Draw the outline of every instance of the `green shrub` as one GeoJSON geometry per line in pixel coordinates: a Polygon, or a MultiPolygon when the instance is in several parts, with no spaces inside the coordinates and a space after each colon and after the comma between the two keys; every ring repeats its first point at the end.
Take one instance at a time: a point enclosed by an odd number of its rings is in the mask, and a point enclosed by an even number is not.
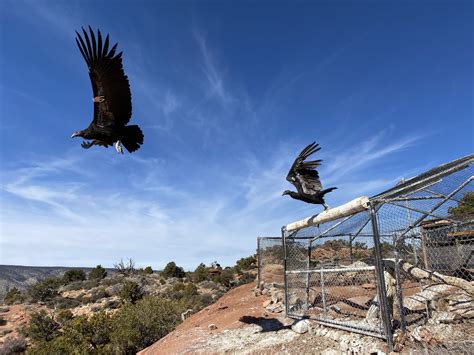
{"type": "Polygon", "coordinates": [[[202,263],[200,263],[193,273],[192,276],[194,282],[197,283],[207,280],[209,280],[209,272],[207,267],[202,263]]]}
{"type": "Polygon", "coordinates": [[[183,292],[185,297],[187,297],[196,295],[200,294],[198,292],[198,289],[196,285],[192,283],[188,283],[184,288],[183,292]]]}
{"type": "Polygon", "coordinates": [[[63,333],[66,338],[71,342],[79,344],[90,344],[91,347],[96,349],[100,348],[110,342],[110,334],[112,327],[112,322],[110,317],[105,312],[101,311],[101,312],[96,313],[89,319],[85,316],[76,317],[70,322],[66,326],[63,333]]]}
{"type": "Polygon", "coordinates": [[[86,275],[83,269],[70,269],[65,272],[63,276],[63,282],[64,284],[68,284],[75,281],[82,281],[86,279],[86,275]]]}
{"type": "Polygon", "coordinates": [[[197,311],[207,306],[213,302],[213,298],[210,294],[206,294],[198,295],[200,294],[196,294],[192,295],[181,295],[183,296],[175,301],[180,305],[183,310],[190,309],[197,311]]]}
{"type": "Polygon", "coordinates": [[[88,276],[89,280],[99,280],[103,279],[107,276],[107,272],[100,264],[98,265],[90,271],[88,276]]]}
{"type": "Polygon", "coordinates": [[[180,316],[182,309],[177,303],[164,299],[147,297],[142,300],[138,301],[135,305],[131,304],[126,305],[120,309],[114,317],[113,322],[113,329],[111,335],[112,344],[115,352],[125,354],[134,354],[138,351],[152,344],[173,330],[181,320],[180,316]]]}
{"type": "Polygon", "coordinates": [[[237,285],[238,286],[249,283],[255,280],[256,277],[257,276],[249,273],[243,273],[238,282],[237,285]]]}
{"type": "Polygon", "coordinates": [[[33,354],[104,354],[113,353],[109,350],[110,344],[110,335],[112,327],[111,317],[103,312],[95,313],[89,320],[86,316],[80,316],[68,321],[64,326],[60,335],[48,341],[37,341],[34,345],[30,352],[33,354]]]}
{"type": "Polygon", "coordinates": [[[171,277],[182,278],[185,276],[185,272],[183,268],[182,267],[178,267],[174,262],[169,262],[165,267],[161,274],[165,279],[171,277]]]}
{"type": "Polygon", "coordinates": [[[104,279],[102,282],[101,280],[101,285],[107,286],[111,286],[119,284],[122,284],[125,278],[125,276],[117,273],[110,276],[111,277],[104,279]]]}
{"type": "Polygon", "coordinates": [[[88,280],[82,281],[82,286],[85,290],[89,290],[96,287],[101,283],[100,280],[96,279],[91,279],[93,280],[88,280]]]}
{"type": "Polygon", "coordinates": [[[232,286],[233,285],[234,277],[234,270],[230,268],[225,268],[220,274],[213,277],[213,281],[217,283],[219,283],[228,288],[232,286]]]}
{"type": "Polygon", "coordinates": [[[101,299],[105,298],[110,297],[109,293],[102,287],[99,288],[94,290],[93,290],[90,295],[84,296],[82,298],[82,303],[84,304],[91,303],[95,303],[101,299]]]}
{"type": "Polygon", "coordinates": [[[183,283],[177,283],[172,287],[172,291],[183,291],[185,289],[186,285],[183,283]]]}
{"type": "Polygon", "coordinates": [[[199,286],[206,289],[215,290],[219,288],[219,285],[216,283],[212,281],[204,281],[200,283],[199,282],[199,286]]]}
{"type": "Polygon", "coordinates": [[[63,290],[67,291],[71,291],[83,289],[83,282],[81,281],[75,281],[63,286],[62,289],[63,290]]]}
{"type": "Polygon", "coordinates": [[[56,317],[55,317],[57,322],[62,325],[67,322],[73,319],[73,315],[71,311],[68,309],[62,309],[57,312],[56,317]]]}
{"type": "Polygon", "coordinates": [[[250,257],[240,259],[236,262],[236,266],[241,270],[248,270],[252,268],[256,265],[256,257],[254,256],[248,256],[250,257]]]}
{"type": "Polygon", "coordinates": [[[460,218],[473,217],[474,215],[474,191],[467,191],[463,196],[455,207],[449,207],[448,210],[449,215],[456,218],[460,218]]]}
{"type": "Polygon", "coordinates": [[[153,270],[151,266],[147,266],[144,270],[145,274],[153,274],[153,270]]]}
{"type": "Polygon", "coordinates": [[[15,287],[14,287],[8,291],[4,298],[4,303],[7,305],[12,305],[14,304],[23,302],[23,298],[20,291],[15,287]]]}
{"type": "Polygon", "coordinates": [[[126,281],[123,286],[120,295],[123,301],[128,302],[133,304],[135,303],[142,298],[145,294],[145,293],[142,287],[136,283],[132,281],[126,281]]]}
{"type": "Polygon", "coordinates": [[[21,337],[17,338],[13,337],[7,337],[0,349],[0,355],[10,355],[23,354],[25,351],[27,347],[27,343],[25,339],[21,337]]]}
{"type": "Polygon", "coordinates": [[[68,338],[64,336],[59,336],[49,341],[38,341],[34,343],[32,347],[28,351],[28,355],[46,355],[53,354],[57,355],[61,354],[88,354],[93,353],[87,343],[83,343],[79,344],[77,342],[73,342],[68,338]]]}
{"type": "Polygon", "coordinates": [[[45,302],[50,301],[58,295],[58,290],[62,283],[61,279],[57,278],[47,278],[42,281],[30,287],[27,291],[27,293],[30,298],[32,302],[39,302],[37,301],[45,302]]]}
{"type": "Polygon", "coordinates": [[[26,330],[29,337],[36,341],[49,341],[59,334],[58,333],[60,326],[57,322],[52,319],[44,310],[40,311],[40,312],[32,314],[28,325],[26,330]]]}
{"type": "Polygon", "coordinates": [[[81,303],[78,299],[65,297],[58,297],[54,299],[54,302],[55,306],[59,309],[66,309],[78,307],[81,303]]]}

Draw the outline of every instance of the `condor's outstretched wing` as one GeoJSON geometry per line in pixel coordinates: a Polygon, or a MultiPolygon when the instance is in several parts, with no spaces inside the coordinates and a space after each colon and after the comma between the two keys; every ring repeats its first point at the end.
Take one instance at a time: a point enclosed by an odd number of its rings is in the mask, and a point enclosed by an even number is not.
{"type": "Polygon", "coordinates": [[[288,173],[286,179],[296,187],[299,193],[303,193],[312,195],[317,193],[322,190],[322,185],[320,181],[318,173],[315,169],[321,165],[322,160],[305,161],[309,156],[321,149],[317,143],[313,142],[302,150],[294,162],[288,173]]]}
{"type": "Polygon", "coordinates": [[[116,44],[109,50],[109,35],[107,35],[103,43],[100,31],[98,29],[97,38],[89,25],[90,39],[83,27],[82,29],[84,40],[76,30],[77,37],[76,42],[88,66],[93,90],[93,97],[104,96],[104,102],[94,102],[94,117],[93,122],[100,126],[107,126],[114,125],[123,126],[127,124],[130,119],[132,112],[131,95],[129,83],[128,79],[124,72],[122,64],[122,51],[115,56],[116,44]]]}

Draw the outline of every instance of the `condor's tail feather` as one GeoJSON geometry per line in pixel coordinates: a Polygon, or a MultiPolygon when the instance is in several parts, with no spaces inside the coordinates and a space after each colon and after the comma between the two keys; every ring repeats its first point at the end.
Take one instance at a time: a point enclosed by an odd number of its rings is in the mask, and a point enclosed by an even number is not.
{"type": "Polygon", "coordinates": [[[140,145],[143,144],[144,138],[144,136],[139,126],[135,125],[132,125],[124,127],[124,134],[123,136],[122,143],[129,152],[131,153],[135,151],[140,148],[140,145]]]}
{"type": "Polygon", "coordinates": [[[338,188],[336,187],[330,187],[332,188],[325,189],[320,191],[320,194],[323,196],[328,193],[338,188]]]}

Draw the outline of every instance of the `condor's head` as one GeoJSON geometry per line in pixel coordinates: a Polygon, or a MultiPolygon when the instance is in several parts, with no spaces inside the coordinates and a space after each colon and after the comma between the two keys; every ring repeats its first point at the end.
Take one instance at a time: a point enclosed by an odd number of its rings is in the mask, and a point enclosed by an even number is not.
{"type": "Polygon", "coordinates": [[[84,137],[84,132],[85,131],[82,130],[74,132],[71,136],[71,138],[80,137],[84,137]]]}

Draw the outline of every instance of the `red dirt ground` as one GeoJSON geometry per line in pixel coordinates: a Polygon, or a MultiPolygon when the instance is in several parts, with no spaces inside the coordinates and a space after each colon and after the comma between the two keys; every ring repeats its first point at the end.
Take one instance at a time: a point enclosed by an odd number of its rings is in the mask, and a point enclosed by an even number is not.
{"type": "Polygon", "coordinates": [[[44,306],[36,305],[25,306],[24,304],[11,305],[13,306],[0,305],[0,309],[5,310],[9,310],[4,312],[0,312],[0,316],[2,316],[6,322],[4,325],[0,325],[0,345],[9,337],[18,337],[18,328],[24,326],[28,323],[30,316],[31,312],[40,310],[45,308],[44,306]]]}

